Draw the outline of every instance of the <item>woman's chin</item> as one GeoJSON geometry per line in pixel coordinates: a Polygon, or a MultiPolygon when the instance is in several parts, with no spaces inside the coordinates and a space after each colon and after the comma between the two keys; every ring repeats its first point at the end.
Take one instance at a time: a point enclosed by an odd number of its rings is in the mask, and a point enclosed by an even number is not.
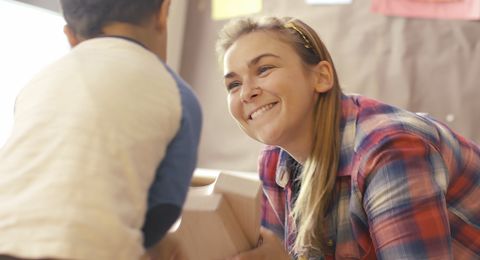
{"type": "Polygon", "coordinates": [[[259,142],[264,143],[262,144],[276,146],[280,145],[279,140],[279,139],[275,133],[267,132],[269,133],[259,133],[251,137],[259,142]]]}

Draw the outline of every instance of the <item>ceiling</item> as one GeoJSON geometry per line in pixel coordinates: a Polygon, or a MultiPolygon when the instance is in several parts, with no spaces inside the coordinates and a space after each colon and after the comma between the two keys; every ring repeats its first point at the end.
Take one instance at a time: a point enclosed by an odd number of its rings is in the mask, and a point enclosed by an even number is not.
{"type": "Polygon", "coordinates": [[[60,8],[59,1],[57,0],[16,0],[16,1],[25,3],[37,6],[51,10],[56,12],[60,12],[60,8]]]}

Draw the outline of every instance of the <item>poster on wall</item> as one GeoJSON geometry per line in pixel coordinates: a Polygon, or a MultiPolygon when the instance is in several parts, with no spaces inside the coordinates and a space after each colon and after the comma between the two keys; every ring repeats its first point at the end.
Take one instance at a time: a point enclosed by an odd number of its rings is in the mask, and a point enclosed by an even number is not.
{"type": "Polygon", "coordinates": [[[262,0],[212,0],[212,20],[221,20],[258,13],[262,10],[262,0]]]}
{"type": "Polygon", "coordinates": [[[306,3],[312,5],[322,5],[320,4],[327,5],[344,4],[351,4],[352,2],[352,0],[306,0],[306,3]]]}
{"type": "Polygon", "coordinates": [[[389,16],[399,16],[417,18],[442,19],[471,20],[480,20],[480,0],[464,0],[460,1],[456,0],[429,1],[407,0],[372,0],[371,7],[372,12],[383,14],[389,16]]]}

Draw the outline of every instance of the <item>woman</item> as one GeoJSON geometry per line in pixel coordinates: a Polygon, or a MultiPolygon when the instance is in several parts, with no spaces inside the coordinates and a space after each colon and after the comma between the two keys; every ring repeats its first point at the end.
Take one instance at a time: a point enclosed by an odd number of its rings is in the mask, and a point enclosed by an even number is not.
{"type": "Polygon", "coordinates": [[[259,169],[264,188],[262,244],[254,250],[237,255],[236,259],[358,259],[478,259],[480,255],[480,182],[480,147],[455,133],[446,126],[426,116],[413,113],[364,97],[343,94],[329,53],[313,29],[298,19],[269,17],[261,19],[246,18],[229,22],[221,32],[217,45],[219,57],[223,61],[230,113],[248,136],[268,145],[261,155],[259,169]]]}

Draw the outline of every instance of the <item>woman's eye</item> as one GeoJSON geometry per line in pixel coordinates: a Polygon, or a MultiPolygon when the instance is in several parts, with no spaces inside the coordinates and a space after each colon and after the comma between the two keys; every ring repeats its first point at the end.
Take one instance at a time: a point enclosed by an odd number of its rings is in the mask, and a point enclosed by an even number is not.
{"type": "Polygon", "coordinates": [[[260,66],[258,69],[258,75],[260,75],[264,74],[272,68],[272,66],[260,66]]]}
{"type": "Polygon", "coordinates": [[[230,91],[231,91],[242,84],[239,83],[241,82],[235,81],[233,82],[232,82],[228,84],[227,85],[227,90],[230,91]]]}

